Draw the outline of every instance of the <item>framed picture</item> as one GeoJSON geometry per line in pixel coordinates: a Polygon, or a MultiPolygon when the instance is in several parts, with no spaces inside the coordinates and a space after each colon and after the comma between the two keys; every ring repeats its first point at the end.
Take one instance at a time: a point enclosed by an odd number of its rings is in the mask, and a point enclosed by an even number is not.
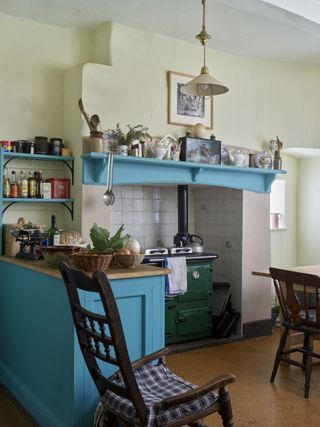
{"type": "Polygon", "coordinates": [[[180,159],[184,161],[199,163],[221,164],[221,141],[190,137],[183,137],[179,140],[182,142],[181,151],[181,155],[180,159]]]}
{"type": "Polygon", "coordinates": [[[213,98],[187,95],[183,94],[181,91],[182,86],[190,81],[195,76],[169,71],[167,72],[168,86],[168,123],[183,126],[192,126],[197,123],[201,123],[208,129],[213,129],[213,98]]]}

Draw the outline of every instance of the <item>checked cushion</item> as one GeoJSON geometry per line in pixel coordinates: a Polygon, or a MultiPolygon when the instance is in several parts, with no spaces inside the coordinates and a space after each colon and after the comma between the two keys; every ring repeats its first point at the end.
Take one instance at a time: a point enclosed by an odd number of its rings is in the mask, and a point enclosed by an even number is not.
{"type": "MultiPolygon", "coordinates": [[[[158,426],[162,426],[178,420],[185,416],[197,413],[215,404],[217,400],[217,394],[210,392],[198,399],[165,410],[161,409],[159,403],[164,399],[184,393],[196,388],[196,386],[179,377],[168,369],[166,365],[159,363],[157,365],[147,364],[134,371],[137,382],[141,393],[148,410],[147,422],[144,427],[158,426]]],[[[108,409],[115,414],[120,416],[132,425],[137,427],[141,425],[137,417],[136,410],[130,401],[107,390],[107,393],[101,398],[102,404],[97,409],[95,427],[105,427],[105,422],[103,413],[108,409]]],[[[123,381],[113,377],[112,380],[119,385],[123,385],[123,381]]]]}

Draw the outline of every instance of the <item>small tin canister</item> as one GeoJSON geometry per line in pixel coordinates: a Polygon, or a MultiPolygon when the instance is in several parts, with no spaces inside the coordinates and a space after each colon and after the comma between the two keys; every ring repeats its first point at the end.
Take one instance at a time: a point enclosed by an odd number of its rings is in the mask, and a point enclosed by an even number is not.
{"type": "Polygon", "coordinates": [[[63,145],[62,143],[62,139],[60,138],[50,138],[50,151],[49,151],[51,155],[61,156],[61,149],[63,145]]]}

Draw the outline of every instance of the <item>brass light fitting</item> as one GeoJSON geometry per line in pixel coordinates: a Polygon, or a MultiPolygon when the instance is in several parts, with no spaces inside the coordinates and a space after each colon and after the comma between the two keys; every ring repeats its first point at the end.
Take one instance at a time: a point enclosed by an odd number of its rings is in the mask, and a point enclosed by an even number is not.
{"type": "Polygon", "coordinates": [[[202,18],[202,31],[195,37],[200,41],[203,46],[204,52],[204,64],[199,75],[186,84],[181,88],[181,92],[187,95],[198,96],[212,96],[219,95],[225,93],[229,90],[225,85],[217,80],[212,76],[209,73],[208,67],[206,65],[206,42],[212,37],[207,33],[205,24],[206,14],[206,0],[201,0],[203,9],[202,18]]]}

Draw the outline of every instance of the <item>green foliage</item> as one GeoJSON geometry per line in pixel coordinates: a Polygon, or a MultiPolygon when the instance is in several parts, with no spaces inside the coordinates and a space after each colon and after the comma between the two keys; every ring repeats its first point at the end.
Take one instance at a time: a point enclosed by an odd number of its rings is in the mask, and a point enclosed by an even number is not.
{"type": "Polygon", "coordinates": [[[113,253],[124,247],[126,242],[131,236],[127,234],[125,236],[121,236],[124,230],[124,225],[121,225],[120,227],[114,235],[115,236],[110,236],[110,232],[105,228],[99,227],[95,222],[90,231],[90,237],[92,241],[93,247],[90,245],[87,246],[87,250],[90,252],[113,253]]]}
{"type": "Polygon", "coordinates": [[[117,123],[116,129],[109,129],[110,133],[115,135],[118,142],[118,145],[128,145],[132,143],[132,141],[137,140],[141,140],[145,141],[149,139],[150,141],[152,138],[148,132],[148,127],[146,127],[141,124],[137,125],[133,127],[129,125],[126,126],[130,129],[129,130],[126,135],[120,127],[120,123],[117,123]]]}

